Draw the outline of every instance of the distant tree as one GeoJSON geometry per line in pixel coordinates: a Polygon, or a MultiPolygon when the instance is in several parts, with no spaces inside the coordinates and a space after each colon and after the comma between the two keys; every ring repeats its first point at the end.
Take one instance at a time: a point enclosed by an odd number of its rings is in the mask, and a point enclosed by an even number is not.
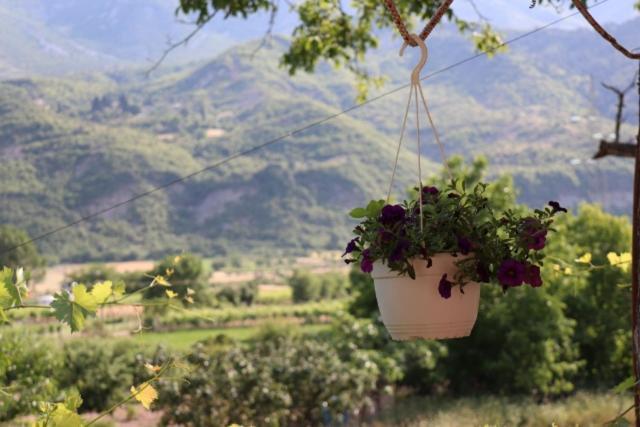
{"type": "MultiPolygon", "coordinates": [[[[195,301],[205,302],[208,298],[207,291],[207,278],[201,257],[191,254],[182,254],[178,256],[168,256],[158,263],[148,274],[150,277],[163,276],[171,285],[170,289],[178,294],[178,297],[182,299],[186,297],[193,291],[192,296],[195,301]]],[[[160,285],[151,288],[146,291],[145,296],[147,298],[165,297],[165,292],[168,288],[160,285]]]]}
{"type": "Polygon", "coordinates": [[[71,273],[67,275],[67,281],[70,283],[74,282],[86,285],[87,287],[91,288],[95,283],[107,281],[117,281],[120,277],[117,271],[113,268],[103,264],[95,264],[71,273]]]}
{"type": "Polygon", "coordinates": [[[22,244],[30,240],[30,236],[24,230],[8,225],[0,225],[0,267],[7,266],[14,269],[20,267],[24,268],[31,273],[32,276],[41,274],[45,263],[44,259],[40,255],[35,243],[22,244]]]}
{"type": "Polygon", "coordinates": [[[292,300],[297,303],[317,300],[320,296],[320,281],[308,271],[296,270],[287,282],[292,289],[292,300]]]}

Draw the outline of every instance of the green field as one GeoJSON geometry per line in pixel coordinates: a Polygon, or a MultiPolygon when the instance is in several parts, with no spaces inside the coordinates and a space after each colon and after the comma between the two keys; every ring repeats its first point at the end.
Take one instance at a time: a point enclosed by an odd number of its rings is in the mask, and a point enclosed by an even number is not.
{"type": "MultiPolygon", "coordinates": [[[[555,401],[539,403],[530,398],[499,397],[451,398],[412,398],[398,401],[396,405],[382,413],[375,425],[386,426],[418,426],[441,427],[474,426],[520,426],[524,427],[545,426],[601,426],[613,420],[634,402],[630,395],[619,395],[611,393],[593,393],[581,392],[575,395],[555,401]]],[[[627,426],[633,419],[633,415],[629,412],[624,418],[611,425],[618,426],[627,426]]]]}
{"type": "MultiPolygon", "coordinates": [[[[244,341],[252,338],[265,327],[263,326],[255,327],[219,328],[183,330],[171,332],[158,332],[142,333],[137,335],[133,338],[137,343],[151,346],[164,345],[178,351],[183,351],[188,349],[196,342],[221,335],[225,335],[234,340],[244,341]]],[[[329,325],[299,325],[296,324],[289,326],[296,331],[305,334],[313,334],[325,331],[329,329],[329,325]]]]}

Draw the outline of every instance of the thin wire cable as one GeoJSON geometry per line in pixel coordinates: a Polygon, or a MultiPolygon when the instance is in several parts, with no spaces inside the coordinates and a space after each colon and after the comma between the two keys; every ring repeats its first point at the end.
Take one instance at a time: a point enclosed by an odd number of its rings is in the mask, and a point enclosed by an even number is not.
{"type": "Polygon", "coordinates": [[[412,97],[413,93],[413,88],[411,88],[405,111],[403,118],[401,130],[399,140],[397,147],[395,159],[387,195],[387,203],[389,202],[397,169],[398,162],[404,135],[405,134],[408,115],[412,97]]]}
{"type": "MultiPolygon", "coordinates": [[[[46,232],[3,251],[0,255],[4,255],[24,246],[41,240],[82,223],[157,192],[206,172],[222,166],[240,157],[246,156],[288,138],[320,125],[398,92],[410,86],[410,82],[400,86],[336,113],[263,143],[231,155],[219,161],[201,169],[180,177],[115,204],[82,217],[74,221],[46,232]]],[[[580,14],[580,12],[574,12],[508,40],[487,52],[481,52],[442,68],[431,73],[420,79],[422,81],[429,79],[491,53],[503,47],[540,32],[580,14]]],[[[604,0],[589,7],[591,9],[600,6],[611,0],[604,0]]]]}
{"type": "Polygon", "coordinates": [[[418,176],[419,180],[418,184],[419,204],[420,224],[420,228],[421,234],[423,231],[423,195],[421,161],[421,156],[422,158],[421,149],[420,122],[419,117],[419,109],[418,88],[420,85],[419,80],[418,83],[414,85],[415,96],[416,116],[417,142],[417,147],[418,176]]]}
{"type": "Polygon", "coordinates": [[[419,83],[416,88],[419,90],[422,101],[430,124],[436,141],[439,148],[440,153],[444,167],[448,174],[450,179],[452,180],[454,179],[453,174],[447,162],[444,146],[440,139],[439,132],[436,127],[429,108],[421,86],[419,83]]]}

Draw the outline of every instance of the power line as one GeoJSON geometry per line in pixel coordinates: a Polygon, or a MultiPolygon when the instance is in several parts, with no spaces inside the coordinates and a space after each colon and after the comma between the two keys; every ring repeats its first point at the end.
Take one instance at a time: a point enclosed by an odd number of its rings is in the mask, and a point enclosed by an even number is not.
{"type": "MultiPolygon", "coordinates": [[[[110,206],[89,214],[74,221],[53,229],[8,249],[0,254],[4,255],[26,245],[42,240],[60,232],[97,217],[123,206],[182,182],[208,171],[218,168],[238,158],[246,156],[288,138],[325,123],[338,117],[349,113],[362,107],[407,88],[411,84],[405,84],[381,94],[317,121],[313,122],[263,143],[231,155],[221,160],[196,171],[173,180],[110,206]]],[[[484,56],[506,46],[558,24],[579,14],[579,12],[574,12],[510,39],[487,52],[481,52],[430,73],[420,80],[425,80],[484,56]]],[[[590,10],[605,3],[611,0],[604,0],[591,6],[590,10]]]]}

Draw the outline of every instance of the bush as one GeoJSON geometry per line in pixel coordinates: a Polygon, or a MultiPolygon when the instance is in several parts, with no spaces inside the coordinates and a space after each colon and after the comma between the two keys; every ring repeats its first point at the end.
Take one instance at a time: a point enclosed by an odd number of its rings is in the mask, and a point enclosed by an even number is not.
{"type": "Polygon", "coordinates": [[[237,346],[225,352],[210,354],[206,352],[198,352],[189,357],[193,367],[184,382],[163,382],[159,405],[164,413],[162,424],[225,426],[235,423],[244,425],[301,425],[340,424],[354,411],[369,407],[371,403],[369,396],[375,389],[379,372],[378,367],[367,354],[360,352],[350,352],[347,356],[338,354],[330,343],[312,339],[298,338],[269,333],[266,337],[245,348],[237,346]]]}
{"type": "Polygon", "coordinates": [[[66,343],[63,348],[63,362],[64,368],[59,375],[61,387],[73,387],[78,390],[83,400],[81,411],[104,411],[129,394],[129,386],[133,383],[133,377],[135,370],[132,363],[135,359],[135,349],[131,349],[131,343],[127,342],[114,344],[76,339],[66,343]]]}
{"type": "Polygon", "coordinates": [[[0,332],[0,421],[8,421],[19,415],[34,413],[37,408],[37,401],[50,400],[56,397],[59,389],[55,379],[62,366],[60,353],[53,348],[50,343],[32,335],[21,332],[9,332],[5,330],[0,332]]]}
{"type": "Polygon", "coordinates": [[[495,287],[485,286],[482,290],[478,320],[470,337],[448,341],[449,357],[446,363],[447,374],[453,390],[463,393],[491,392],[500,393],[519,393],[540,396],[550,396],[568,393],[573,390],[572,380],[580,367],[579,354],[572,341],[575,322],[564,315],[564,305],[557,297],[551,296],[546,288],[533,289],[526,287],[505,292],[495,287]]]}
{"type": "MultiPolygon", "coordinates": [[[[629,284],[630,280],[629,274],[616,267],[611,266],[606,268],[592,269],[572,282],[572,286],[566,287],[563,293],[567,307],[566,314],[577,321],[575,341],[586,364],[581,376],[583,382],[590,385],[598,384],[607,387],[612,387],[630,375],[632,371],[630,319],[631,305],[631,295],[630,288],[620,288],[618,284],[629,284]]],[[[592,254],[592,264],[601,266],[609,264],[606,254],[610,252],[629,252],[631,244],[631,228],[627,219],[606,214],[598,207],[585,205],[580,208],[578,216],[568,221],[566,229],[567,236],[571,236],[571,244],[576,247],[577,256],[588,252],[592,254]]],[[[567,248],[561,248],[566,254],[567,248]]]]}
{"type": "Polygon", "coordinates": [[[355,266],[351,271],[349,275],[350,285],[350,289],[352,296],[348,309],[349,313],[359,318],[370,318],[379,316],[379,311],[376,298],[374,284],[370,275],[361,272],[359,267],[355,266]]]}
{"type": "MultiPolygon", "coordinates": [[[[178,298],[183,299],[189,295],[189,289],[195,292],[192,298],[197,302],[208,302],[208,296],[206,292],[208,287],[206,272],[201,258],[195,255],[189,254],[184,254],[177,256],[168,256],[156,265],[153,270],[147,274],[152,277],[161,276],[165,277],[171,284],[171,291],[178,293],[178,298]]],[[[167,288],[163,286],[154,286],[145,292],[145,298],[152,298],[165,297],[165,292],[167,288]]]]}
{"type": "Polygon", "coordinates": [[[9,225],[0,225],[0,268],[5,267],[9,267],[15,270],[21,266],[31,273],[32,278],[37,278],[43,275],[44,271],[45,261],[40,255],[36,246],[33,242],[26,244],[23,243],[30,240],[30,236],[23,230],[9,225]]]}
{"type": "Polygon", "coordinates": [[[84,284],[90,289],[95,283],[106,281],[110,281],[114,282],[120,279],[120,276],[115,269],[103,264],[95,264],[81,270],[71,273],[67,275],[67,281],[71,283],[74,282],[84,284]]]}
{"type": "Polygon", "coordinates": [[[318,300],[320,295],[320,284],[316,277],[307,271],[296,270],[287,282],[292,289],[292,298],[295,303],[305,302],[318,300]]]}
{"type": "Polygon", "coordinates": [[[215,295],[219,302],[226,302],[236,306],[242,305],[251,306],[256,301],[258,294],[258,281],[253,281],[237,286],[227,286],[223,288],[215,295]]]}
{"type": "Polygon", "coordinates": [[[347,278],[339,273],[327,273],[319,275],[315,275],[307,271],[300,270],[296,270],[287,282],[292,289],[292,300],[297,303],[302,302],[317,301],[324,299],[333,299],[345,296],[347,294],[348,284],[347,278]]]}

